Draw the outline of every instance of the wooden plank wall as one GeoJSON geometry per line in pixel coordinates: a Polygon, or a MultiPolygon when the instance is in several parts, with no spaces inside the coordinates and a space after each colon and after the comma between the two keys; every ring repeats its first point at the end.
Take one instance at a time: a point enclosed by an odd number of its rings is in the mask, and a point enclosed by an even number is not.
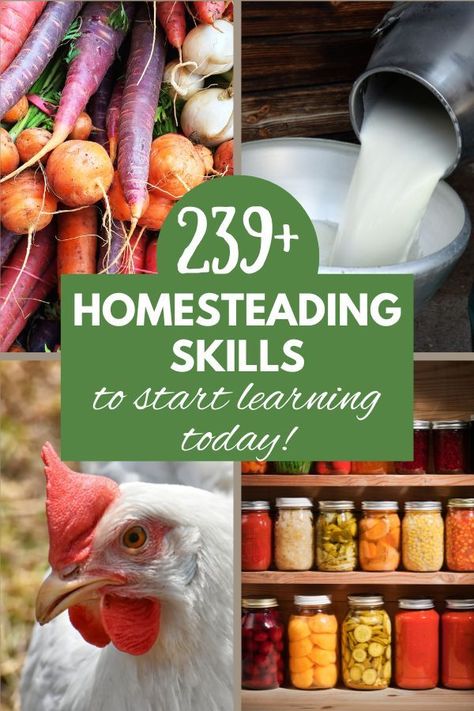
{"type": "Polygon", "coordinates": [[[352,82],[363,71],[371,54],[374,43],[370,33],[393,3],[383,2],[312,2],[276,1],[258,2],[244,0],[242,6],[242,141],[285,136],[338,136],[351,131],[348,109],[348,99],[352,82]]]}

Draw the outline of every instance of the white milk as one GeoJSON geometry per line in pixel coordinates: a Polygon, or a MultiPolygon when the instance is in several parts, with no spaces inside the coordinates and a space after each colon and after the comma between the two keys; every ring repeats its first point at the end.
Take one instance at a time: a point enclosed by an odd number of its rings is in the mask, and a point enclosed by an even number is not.
{"type": "Polygon", "coordinates": [[[435,97],[428,92],[404,83],[391,86],[390,92],[380,98],[366,115],[361,132],[361,148],[330,260],[331,265],[368,267],[395,264],[406,261],[408,255],[416,250],[415,240],[418,227],[438,182],[456,157],[456,139],[450,119],[435,97]]]}

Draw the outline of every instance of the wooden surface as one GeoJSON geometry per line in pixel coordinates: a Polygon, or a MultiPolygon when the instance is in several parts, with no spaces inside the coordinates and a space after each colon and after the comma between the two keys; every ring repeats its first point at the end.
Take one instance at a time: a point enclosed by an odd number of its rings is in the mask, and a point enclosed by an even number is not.
{"type": "Polygon", "coordinates": [[[280,689],[269,691],[242,691],[242,711],[255,711],[263,709],[270,711],[289,711],[294,708],[303,711],[352,711],[369,709],[375,711],[398,711],[402,709],[408,711],[473,711],[474,691],[452,691],[444,689],[436,689],[416,692],[391,688],[385,690],[377,691],[354,691],[346,689],[339,689],[311,691],[302,691],[294,689],[280,689]]]}
{"type": "Polygon", "coordinates": [[[402,571],[380,572],[370,572],[360,571],[331,573],[318,571],[286,572],[269,570],[262,572],[242,572],[242,584],[305,585],[341,585],[345,586],[352,585],[369,586],[393,585],[416,585],[420,586],[439,585],[474,586],[474,573],[460,573],[445,571],[430,573],[423,573],[402,571]]]}
{"type": "Polygon", "coordinates": [[[295,488],[316,489],[324,487],[409,487],[468,487],[474,491],[474,474],[462,474],[444,475],[436,474],[414,475],[326,475],[286,475],[266,474],[264,475],[242,475],[242,486],[247,487],[295,488]]]}

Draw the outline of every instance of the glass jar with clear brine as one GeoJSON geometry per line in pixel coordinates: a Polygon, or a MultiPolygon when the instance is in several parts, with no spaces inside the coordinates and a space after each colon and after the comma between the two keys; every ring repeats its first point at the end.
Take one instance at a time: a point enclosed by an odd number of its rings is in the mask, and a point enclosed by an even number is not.
{"type": "Polygon", "coordinates": [[[355,569],[357,562],[357,523],[354,513],[355,504],[351,501],[319,501],[319,514],[316,526],[316,557],[318,570],[327,572],[346,571],[351,571],[355,569]]]}
{"type": "Polygon", "coordinates": [[[275,552],[275,564],[277,569],[283,571],[306,571],[312,568],[314,560],[314,530],[312,508],[312,501],[308,498],[288,498],[284,497],[276,499],[277,515],[274,528],[275,552]]]}
{"type": "Polygon", "coordinates": [[[391,622],[387,613],[383,608],[383,597],[379,595],[348,595],[349,610],[343,623],[341,640],[342,648],[342,674],[344,685],[350,689],[367,690],[385,689],[390,684],[391,676],[391,622]]]}

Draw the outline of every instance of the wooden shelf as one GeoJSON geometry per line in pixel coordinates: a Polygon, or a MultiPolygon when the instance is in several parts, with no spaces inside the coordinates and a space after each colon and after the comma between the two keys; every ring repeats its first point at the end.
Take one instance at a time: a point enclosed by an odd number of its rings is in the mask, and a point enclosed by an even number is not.
{"type": "Polygon", "coordinates": [[[439,487],[445,486],[450,487],[459,486],[474,487],[474,474],[457,474],[445,475],[437,474],[415,475],[391,475],[383,474],[377,475],[373,474],[369,475],[298,475],[266,474],[264,475],[241,475],[242,486],[255,487],[272,487],[293,488],[300,487],[305,488],[312,487],[316,488],[325,487],[439,487]]]}
{"type": "Polygon", "coordinates": [[[437,689],[418,691],[409,691],[390,687],[384,690],[374,691],[358,691],[339,688],[328,690],[304,691],[283,688],[269,691],[242,691],[242,711],[255,711],[259,710],[278,711],[289,711],[294,708],[303,711],[315,711],[319,709],[330,709],[334,711],[354,711],[358,709],[378,711],[383,708],[384,711],[407,709],[411,711],[444,711],[448,708],[452,711],[472,711],[474,698],[474,691],[437,689]]]}
{"type": "Polygon", "coordinates": [[[284,585],[298,585],[302,584],[321,585],[389,585],[393,586],[406,585],[474,585],[474,573],[461,573],[446,571],[427,573],[419,573],[403,571],[381,572],[367,572],[363,571],[343,572],[329,572],[311,571],[297,572],[266,571],[262,572],[242,572],[242,584],[257,585],[267,584],[284,585]]]}

